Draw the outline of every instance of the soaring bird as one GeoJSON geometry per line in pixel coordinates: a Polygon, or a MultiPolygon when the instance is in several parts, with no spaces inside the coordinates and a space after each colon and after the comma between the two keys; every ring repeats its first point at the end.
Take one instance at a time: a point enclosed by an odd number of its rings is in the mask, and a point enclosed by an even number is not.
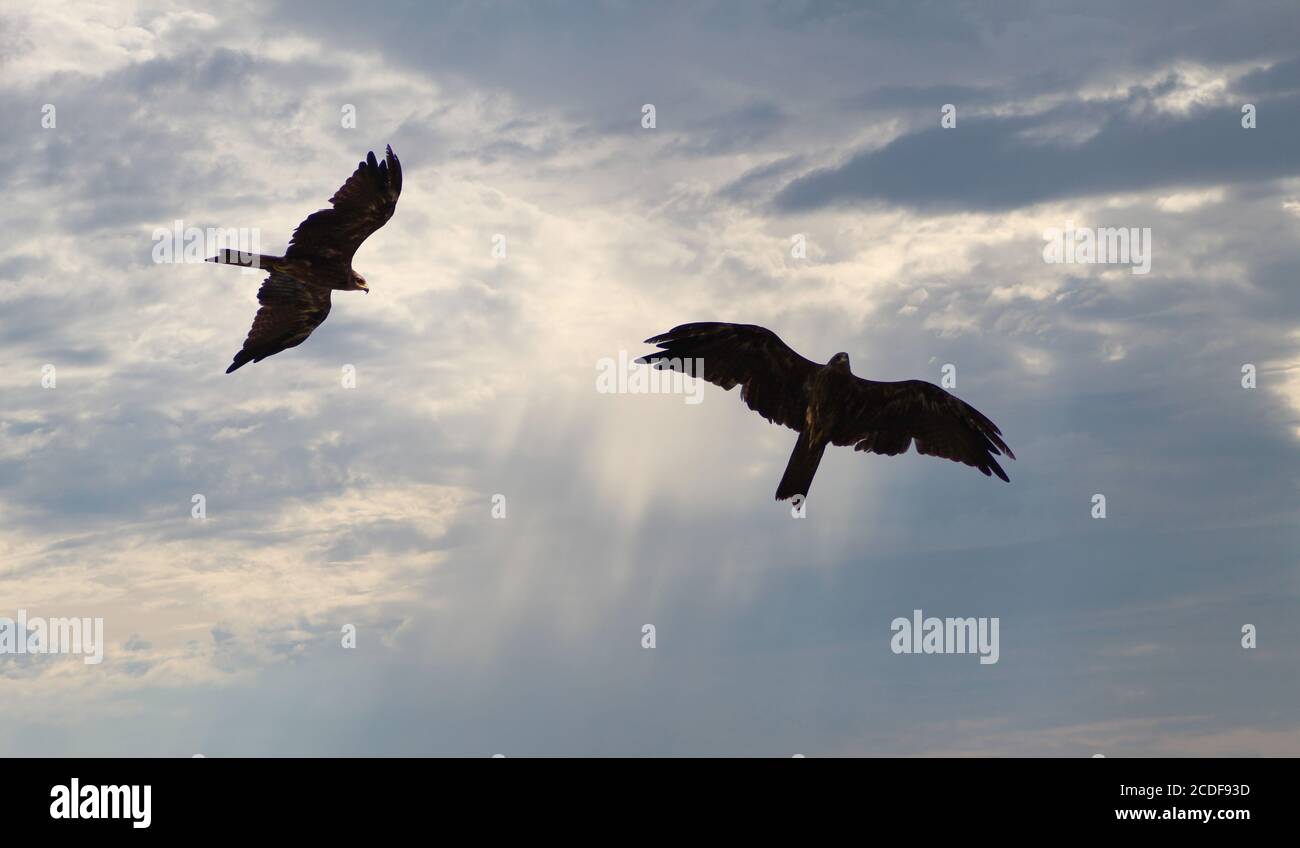
{"type": "Polygon", "coordinates": [[[389,145],[384,162],[378,162],[373,150],[329,201],[332,207],[315,212],[299,224],[283,257],[254,255],[226,249],[205,261],[268,269],[269,273],[258,292],[260,307],[241,350],[237,352],[226,373],[231,373],[250,361],[255,362],[302,343],[326,319],[331,307],[331,290],[370,292],[366,280],[350,266],[358,247],[393,216],[402,185],[401,164],[389,145]]]}
{"type": "Polygon", "coordinates": [[[663,369],[682,371],[729,390],[740,384],[742,401],[765,418],[800,433],[775,496],[777,500],[806,497],[827,444],[892,456],[906,452],[914,442],[918,453],[957,461],[1010,482],[994,457],[1001,454],[1014,459],[997,426],[980,412],[938,386],[922,381],[878,382],[860,378],[851,373],[848,353],[837,353],[823,366],[792,351],[773,331],[755,325],[703,322],[681,325],[644,341],[662,348],[636,360],[663,369]]]}

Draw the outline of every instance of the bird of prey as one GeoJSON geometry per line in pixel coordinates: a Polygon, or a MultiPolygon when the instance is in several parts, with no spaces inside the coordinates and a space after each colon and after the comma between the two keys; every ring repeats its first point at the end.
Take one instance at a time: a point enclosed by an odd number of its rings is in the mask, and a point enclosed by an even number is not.
{"type": "Polygon", "coordinates": [[[378,162],[372,151],[330,200],[331,208],[321,209],[300,222],[283,257],[277,257],[226,250],[205,261],[268,269],[269,273],[258,292],[260,307],[241,350],[237,352],[226,373],[231,373],[250,361],[255,362],[302,343],[326,319],[331,307],[331,290],[370,292],[366,280],[350,266],[358,247],[393,216],[402,185],[401,164],[389,145],[384,162],[378,162]]]}
{"type": "Polygon", "coordinates": [[[860,378],[851,373],[848,354],[840,352],[823,365],[808,360],[791,349],[772,331],[756,325],[703,322],[684,324],[645,341],[662,348],[636,360],[663,369],[682,371],[729,390],[740,384],[742,401],[765,418],[800,433],[775,496],[777,500],[806,497],[827,444],[892,456],[906,452],[914,442],[918,453],[957,461],[1010,482],[994,457],[1002,454],[1014,459],[997,426],[980,412],[938,386],[923,381],[879,382],[860,378]]]}

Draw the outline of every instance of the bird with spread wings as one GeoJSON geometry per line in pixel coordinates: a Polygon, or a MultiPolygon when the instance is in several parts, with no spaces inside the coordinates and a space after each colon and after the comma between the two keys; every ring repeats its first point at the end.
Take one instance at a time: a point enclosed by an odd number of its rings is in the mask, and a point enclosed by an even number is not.
{"type": "Polygon", "coordinates": [[[250,361],[255,362],[303,343],[330,313],[332,290],[369,292],[368,282],[350,266],[358,247],[392,217],[402,188],[402,166],[389,145],[384,162],[379,162],[372,151],[330,200],[331,208],[317,210],[298,225],[284,256],[264,256],[225,250],[205,261],[267,269],[269,273],[258,292],[259,309],[241,350],[237,352],[226,373],[231,373],[250,361]]]}
{"type": "Polygon", "coordinates": [[[704,322],[681,325],[645,341],[661,348],[636,360],[663,369],[682,371],[729,390],[740,384],[742,401],[765,418],[800,433],[776,493],[776,499],[806,498],[827,444],[885,455],[901,455],[914,443],[918,453],[960,462],[1010,482],[994,456],[1016,457],[1003,440],[999,428],[980,412],[938,386],[923,381],[877,382],[852,375],[847,353],[838,353],[823,365],[808,360],[791,349],[772,331],[756,325],[704,322]]]}

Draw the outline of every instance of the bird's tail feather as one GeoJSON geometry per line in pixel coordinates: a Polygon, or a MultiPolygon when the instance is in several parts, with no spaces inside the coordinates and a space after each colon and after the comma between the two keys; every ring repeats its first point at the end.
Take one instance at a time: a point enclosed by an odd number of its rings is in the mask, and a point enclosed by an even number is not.
{"type": "Polygon", "coordinates": [[[276,270],[281,258],[271,256],[256,254],[230,249],[221,249],[216,256],[204,260],[215,263],[235,265],[245,267],[263,268],[272,271],[276,270]]]}
{"type": "Polygon", "coordinates": [[[777,500],[786,500],[798,494],[806,498],[826,446],[825,442],[815,446],[811,445],[806,432],[801,432],[793,450],[775,496],[777,500]]]}

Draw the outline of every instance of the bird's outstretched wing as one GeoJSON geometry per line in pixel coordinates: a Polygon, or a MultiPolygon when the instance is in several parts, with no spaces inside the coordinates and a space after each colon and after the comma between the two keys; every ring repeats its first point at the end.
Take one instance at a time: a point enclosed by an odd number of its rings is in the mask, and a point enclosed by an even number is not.
{"type": "Polygon", "coordinates": [[[885,455],[902,454],[915,442],[918,453],[945,458],[977,468],[987,476],[995,474],[1005,482],[1009,479],[994,457],[1003,454],[1010,459],[1016,458],[1003,440],[999,428],[976,409],[939,387],[924,381],[877,382],[854,377],[851,391],[839,397],[841,406],[831,440],[837,446],[853,445],[855,449],[885,455]]]}
{"type": "Polygon", "coordinates": [[[236,354],[226,373],[231,373],[250,361],[256,362],[281,351],[301,344],[326,319],[331,307],[330,289],[306,285],[282,273],[272,272],[264,281],[258,293],[260,307],[241,351],[236,354]]]}
{"type": "Polygon", "coordinates": [[[644,343],[657,345],[663,349],[636,360],[663,369],[686,371],[694,367],[684,365],[687,359],[702,360],[703,373],[687,371],[727,390],[740,384],[742,400],[752,409],[771,421],[802,432],[806,424],[807,382],[819,366],[796,353],[773,332],[761,326],[712,322],[683,324],[667,332],[647,339],[644,343]]]}
{"type": "Polygon", "coordinates": [[[372,151],[330,200],[332,208],[319,210],[308,217],[295,230],[286,254],[289,259],[302,256],[318,257],[350,263],[359,246],[393,216],[402,185],[401,164],[389,146],[386,151],[385,162],[378,162],[372,151]]]}

